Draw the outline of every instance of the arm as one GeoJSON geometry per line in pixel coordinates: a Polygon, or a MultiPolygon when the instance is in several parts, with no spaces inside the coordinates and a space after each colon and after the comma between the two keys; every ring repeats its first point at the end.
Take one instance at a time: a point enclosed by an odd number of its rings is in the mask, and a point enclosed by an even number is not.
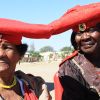
{"type": "Polygon", "coordinates": [[[52,100],[52,98],[49,92],[46,84],[44,84],[46,83],[42,84],[42,92],[40,96],[39,95],[39,100],[52,100]]]}

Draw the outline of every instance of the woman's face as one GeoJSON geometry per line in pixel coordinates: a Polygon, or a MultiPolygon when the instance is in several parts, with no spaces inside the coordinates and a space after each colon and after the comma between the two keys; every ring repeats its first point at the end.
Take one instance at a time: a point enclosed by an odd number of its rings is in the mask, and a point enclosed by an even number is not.
{"type": "Polygon", "coordinates": [[[92,28],[91,28],[83,32],[78,32],[75,37],[75,40],[77,44],[79,50],[83,51],[82,52],[90,54],[90,53],[94,53],[98,52],[96,53],[100,52],[100,29],[99,29],[96,27],[92,28]]]}
{"type": "Polygon", "coordinates": [[[0,72],[4,71],[13,72],[14,72],[15,68],[17,63],[20,59],[21,58],[16,49],[15,45],[14,45],[10,43],[9,43],[5,40],[0,39],[0,72]]]}

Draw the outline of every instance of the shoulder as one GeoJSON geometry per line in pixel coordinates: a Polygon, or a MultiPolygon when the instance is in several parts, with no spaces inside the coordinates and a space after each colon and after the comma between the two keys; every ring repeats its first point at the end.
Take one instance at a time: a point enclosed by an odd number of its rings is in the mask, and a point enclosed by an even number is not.
{"type": "Polygon", "coordinates": [[[20,70],[19,70],[15,72],[15,75],[20,79],[24,80],[26,84],[27,83],[30,84],[30,82],[33,83],[40,84],[44,84],[45,83],[44,79],[40,76],[35,76],[31,74],[27,74],[23,72],[20,70]]]}
{"type": "Polygon", "coordinates": [[[59,65],[59,67],[65,63],[67,61],[71,59],[77,55],[78,55],[78,51],[75,51],[73,52],[64,59],[63,60],[59,65]]]}
{"type": "Polygon", "coordinates": [[[15,72],[16,77],[23,81],[23,82],[29,89],[34,90],[36,91],[34,91],[37,96],[38,98],[42,92],[42,85],[46,83],[45,82],[44,79],[40,76],[35,76],[31,74],[26,74],[23,72],[19,70],[15,72]]]}

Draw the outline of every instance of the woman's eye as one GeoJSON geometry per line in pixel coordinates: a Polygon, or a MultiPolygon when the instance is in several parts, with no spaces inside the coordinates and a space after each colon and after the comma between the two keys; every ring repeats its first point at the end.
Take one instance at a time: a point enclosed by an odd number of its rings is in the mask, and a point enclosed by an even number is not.
{"type": "Polygon", "coordinates": [[[5,47],[8,49],[15,49],[13,47],[7,46],[9,47],[5,47]]]}
{"type": "Polygon", "coordinates": [[[88,31],[91,33],[96,31],[96,29],[94,28],[90,28],[88,31]]]}
{"type": "Polygon", "coordinates": [[[82,36],[83,32],[77,32],[76,36],[77,35],[80,36],[81,34],[82,36]]]}
{"type": "Polygon", "coordinates": [[[13,49],[11,50],[15,49],[11,46],[4,45],[3,48],[4,49],[13,49]]]}

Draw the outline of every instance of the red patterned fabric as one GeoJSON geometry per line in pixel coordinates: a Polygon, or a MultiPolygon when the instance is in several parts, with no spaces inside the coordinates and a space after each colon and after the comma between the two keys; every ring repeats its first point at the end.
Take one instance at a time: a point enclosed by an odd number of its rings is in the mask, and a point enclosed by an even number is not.
{"type": "Polygon", "coordinates": [[[24,100],[38,100],[38,99],[35,94],[36,93],[34,93],[29,89],[28,88],[25,84],[25,90],[24,88],[25,93],[24,96],[24,100]]]}

